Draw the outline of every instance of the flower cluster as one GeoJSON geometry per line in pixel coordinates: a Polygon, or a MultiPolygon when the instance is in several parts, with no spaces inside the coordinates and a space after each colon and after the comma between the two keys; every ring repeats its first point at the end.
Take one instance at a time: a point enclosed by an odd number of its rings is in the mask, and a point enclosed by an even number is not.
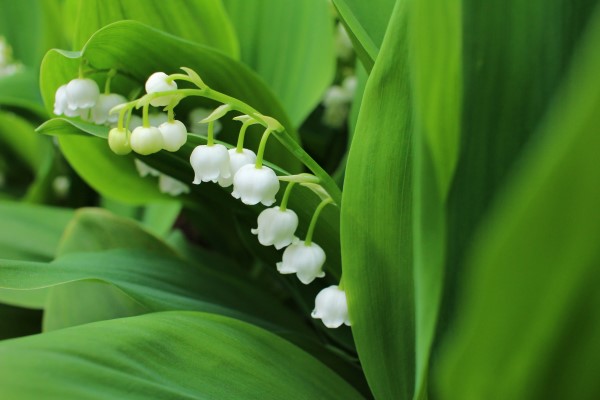
{"type": "MultiPolygon", "coordinates": [[[[268,207],[259,214],[256,228],[251,230],[262,246],[274,246],[278,251],[284,248],[281,261],[275,265],[281,274],[294,274],[305,285],[325,276],[323,269],[326,259],[325,251],[312,240],[315,225],[322,208],[334,201],[319,184],[316,177],[306,174],[278,177],[273,169],[263,164],[263,157],[267,141],[271,134],[282,134],[284,129],[279,122],[258,112],[239,100],[220,94],[219,99],[223,104],[201,120],[206,125],[207,142],[192,149],[189,160],[194,174],[192,183],[198,185],[204,182],[214,182],[225,188],[232,186],[231,195],[246,205],[261,204],[268,207]],[[317,186],[319,191],[313,190],[323,199],[314,213],[304,241],[295,236],[299,222],[297,214],[286,207],[292,190],[296,182],[307,187],[317,186]],[[230,149],[214,140],[215,126],[230,111],[243,112],[233,120],[242,121],[237,146],[230,149]],[[257,152],[243,147],[244,136],[248,127],[255,124],[261,124],[265,129],[257,152]],[[279,206],[274,206],[280,186],[280,180],[288,181],[287,187],[279,206]]],[[[186,96],[196,95],[210,98],[205,84],[195,72],[182,68],[188,75],[178,74],[168,75],[162,72],[153,73],[145,83],[146,94],[139,99],[130,102],[118,95],[108,93],[101,96],[95,80],[80,77],[59,88],[56,93],[55,110],[56,115],[77,116],[99,124],[118,124],[108,132],[108,145],[115,154],[124,155],[133,151],[138,154],[147,155],[163,150],[176,152],[187,142],[187,129],[183,123],[174,119],[174,107],[186,96]],[[163,107],[167,114],[157,114],[156,118],[164,118],[158,123],[150,123],[149,106],[163,107]],[[199,89],[178,89],[176,79],[193,83],[199,89]],[[141,125],[132,119],[132,108],[143,108],[141,125]]],[[[312,317],[322,319],[327,327],[336,328],[343,324],[349,325],[345,293],[339,286],[331,286],[318,293],[312,317]]],[[[160,191],[174,196],[190,192],[187,185],[152,168],[136,158],[135,163],[141,176],[158,176],[160,191]]]]}

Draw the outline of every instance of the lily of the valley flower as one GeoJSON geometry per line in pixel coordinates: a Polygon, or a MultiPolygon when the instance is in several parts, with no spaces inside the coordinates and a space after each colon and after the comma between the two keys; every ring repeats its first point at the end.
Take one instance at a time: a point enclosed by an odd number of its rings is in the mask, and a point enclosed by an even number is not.
{"type": "Polygon", "coordinates": [[[235,175],[233,181],[233,189],[232,196],[241,200],[244,204],[253,205],[260,203],[266,206],[271,206],[275,201],[275,196],[279,190],[280,184],[275,172],[270,168],[265,166],[257,167],[253,164],[249,164],[240,168],[235,175]]]}
{"type": "Polygon", "coordinates": [[[145,177],[149,175],[152,176],[156,177],[160,176],[161,173],[157,170],[151,167],[147,164],[136,158],[134,161],[136,169],[141,177],[145,177]]]}
{"type": "Polygon", "coordinates": [[[261,212],[258,217],[258,227],[250,231],[257,236],[260,243],[265,246],[274,245],[278,250],[291,244],[295,238],[294,234],[298,225],[298,218],[295,212],[289,209],[282,210],[278,206],[266,209],[261,212]]]}
{"type": "Polygon", "coordinates": [[[236,148],[231,148],[233,149],[228,150],[230,161],[230,172],[231,174],[229,178],[221,178],[218,182],[220,186],[225,187],[230,187],[233,183],[233,178],[238,171],[244,166],[250,164],[254,164],[256,161],[256,154],[252,151],[248,149],[242,149],[242,152],[238,152],[236,148]]]}
{"type": "Polygon", "coordinates": [[[130,132],[126,129],[122,128],[114,128],[109,131],[108,138],[108,143],[111,150],[118,155],[125,155],[131,152],[132,150],[129,139],[130,132]]]}
{"type": "Polygon", "coordinates": [[[54,114],[59,115],[64,115],[68,117],[76,117],[81,115],[81,110],[72,110],[68,107],[67,94],[67,86],[66,84],[59,87],[55,93],[54,114]]]}
{"type": "Polygon", "coordinates": [[[326,327],[331,328],[337,328],[343,324],[350,326],[350,322],[348,312],[347,300],[345,292],[336,285],[333,285],[320,291],[316,297],[315,302],[315,307],[311,315],[314,319],[321,319],[326,327]]]}
{"type": "MultiPolygon", "coordinates": [[[[145,84],[145,89],[148,94],[160,92],[176,90],[177,89],[177,85],[175,81],[167,82],[168,75],[163,72],[156,72],[151,75],[148,79],[145,84]]],[[[163,106],[167,106],[170,102],[174,96],[163,96],[152,100],[150,103],[151,105],[156,107],[163,106]]]]}
{"type": "Polygon", "coordinates": [[[116,106],[127,102],[127,100],[124,96],[114,93],[109,94],[101,94],[98,99],[95,105],[91,110],[91,119],[95,124],[116,123],[118,119],[118,114],[109,114],[109,111],[116,106]]]}
{"type": "Polygon", "coordinates": [[[285,274],[291,274],[296,273],[300,281],[305,284],[311,283],[314,279],[326,276],[322,269],[324,263],[326,259],[325,253],[321,247],[314,243],[308,245],[303,241],[297,241],[286,248],[283,254],[282,262],[277,263],[277,268],[280,273],[285,274]]]}
{"type": "Polygon", "coordinates": [[[130,137],[130,143],[132,150],[141,155],[147,155],[155,153],[159,151],[163,148],[163,141],[161,133],[156,127],[145,127],[141,126],[134,129],[130,137]]]}
{"type": "Polygon", "coordinates": [[[77,78],[79,79],[74,79],[69,82],[66,87],[66,93],[67,105],[70,110],[89,109],[95,106],[99,98],[100,93],[98,85],[94,80],[87,78],[77,78]]]}
{"type": "Polygon", "coordinates": [[[159,174],[159,189],[161,193],[166,193],[172,196],[178,196],[184,193],[190,193],[190,188],[182,182],[169,176],[164,174],[159,174]]]}
{"type": "Polygon", "coordinates": [[[163,138],[164,145],[164,149],[171,152],[174,152],[178,150],[186,143],[187,139],[187,129],[185,125],[181,122],[177,120],[163,122],[158,128],[163,138]]]}
{"type": "Polygon", "coordinates": [[[211,181],[216,183],[220,179],[225,179],[231,176],[229,161],[229,154],[225,146],[219,144],[215,144],[210,146],[206,145],[198,145],[193,151],[190,157],[190,163],[195,173],[194,184],[211,181]]]}

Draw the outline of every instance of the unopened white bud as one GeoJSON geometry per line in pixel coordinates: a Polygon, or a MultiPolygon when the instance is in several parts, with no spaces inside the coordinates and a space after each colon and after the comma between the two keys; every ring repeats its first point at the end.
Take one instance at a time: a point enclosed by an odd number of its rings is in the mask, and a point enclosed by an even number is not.
{"type": "Polygon", "coordinates": [[[98,100],[100,93],[98,85],[94,80],[87,78],[77,78],[79,79],[74,79],[69,82],[66,87],[66,96],[69,109],[73,110],[82,109],[88,109],[94,106],[98,100]]]}
{"type": "Polygon", "coordinates": [[[141,155],[147,155],[155,153],[159,151],[163,148],[163,140],[160,131],[155,127],[145,127],[141,126],[134,129],[130,137],[130,143],[132,150],[141,155]]]}
{"type": "Polygon", "coordinates": [[[183,123],[177,120],[163,122],[158,128],[160,131],[163,138],[164,145],[164,149],[168,151],[173,152],[177,151],[186,143],[187,139],[187,129],[183,123]]]}
{"type": "Polygon", "coordinates": [[[109,111],[116,106],[127,102],[127,100],[124,96],[114,93],[109,94],[102,94],[100,95],[96,104],[91,110],[91,119],[95,124],[116,123],[118,120],[118,113],[109,114],[109,111]]]}
{"type": "MultiPolygon", "coordinates": [[[[145,89],[148,94],[168,91],[177,90],[177,85],[175,81],[167,82],[168,75],[163,72],[156,72],[151,75],[148,79],[145,84],[145,89]]],[[[173,98],[174,94],[169,96],[164,96],[153,99],[150,103],[151,105],[156,107],[168,105],[173,98]]]]}

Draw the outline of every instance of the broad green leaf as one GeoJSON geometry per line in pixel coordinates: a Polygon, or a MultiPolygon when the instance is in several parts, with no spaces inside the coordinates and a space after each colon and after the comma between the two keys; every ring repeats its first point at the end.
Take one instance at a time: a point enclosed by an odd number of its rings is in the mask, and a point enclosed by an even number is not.
{"type": "MultiPolygon", "coordinates": [[[[71,210],[2,201],[0,205],[0,221],[2,221],[2,229],[0,229],[0,258],[6,259],[51,261],[54,257],[62,234],[73,214],[71,210]]],[[[0,302],[23,307],[43,309],[46,297],[46,290],[41,290],[34,292],[4,289],[0,289],[0,302]]]]}
{"type": "Polygon", "coordinates": [[[376,0],[372,1],[354,0],[332,0],[353,42],[356,51],[365,68],[370,72],[376,59],[383,40],[394,5],[397,0],[376,0]]]}
{"type": "Polygon", "coordinates": [[[301,324],[278,301],[241,281],[220,274],[217,269],[201,268],[178,259],[141,250],[127,249],[115,249],[105,251],[67,254],[50,263],[4,260],[0,261],[0,288],[27,290],[34,290],[76,281],[97,280],[115,285],[138,303],[152,311],[173,310],[200,310],[234,316],[266,325],[265,321],[270,323],[299,328],[301,324]]]}
{"type": "Polygon", "coordinates": [[[438,337],[443,336],[455,314],[455,298],[462,290],[466,251],[476,239],[475,234],[494,199],[507,182],[508,171],[518,167],[524,150],[535,137],[536,130],[562,80],[578,40],[586,26],[597,0],[564,0],[553,2],[538,0],[525,2],[497,0],[483,2],[469,0],[462,3],[463,41],[462,71],[463,97],[459,156],[451,189],[447,201],[447,229],[448,235],[444,290],[438,337]]]}
{"type": "Polygon", "coordinates": [[[335,64],[333,26],[329,5],[326,1],[318,0],[286,1],[274,0],[254,0],[248,1],[226,0],[225,5],[237,32],[241,49],[241,59],[262,77],[280,100],[295,127],[299,126],[320,101],[325,90],[333,81],[335,64]]]}
{"type": "MultiPolygon", "coordinates": [[[[107,283],[95,281],[78,281],[67,283],[49,288],[44,310],[43,330],[48,331],[103,320],[144,314],[150,310],[134,300],[120,289],[107,283]]],[[[148,252],[171,256],[175,253],[163,242],[141,229],[139,225],[127,219],[117,217],[101,209],[79,209],[68,225],[59,245],[57,255],[61,256],[69,253],[92,252],[121,248],[146,250],[148,252]]]]}
{"type": "Polygon", "coordinates": [[[598,73],[600,69],[600,8],[596,7],[588,29],[583,34],[563,82],[529,146],[524,150],[518,167],[512,170],[507,186],[495,200],[491,211],[478,230],[476,240],[472,243],[463,276],[464,283],[457,307],[453,335],[447,337],[440,355],[437,376],[438,399],[596,399],[600,393],[596,371],[600,368],[600,321],[597,316],[600,299],[598,266],[600,262],[600,248],[596,239],[600,236],[600,185],[600,172],[598,168],[600,89],[598,73]]]}
{"type": "Polygon", "coordinates": [[[60,238],[67,224],[73,215],[72,210],[20,203],[1,201],[0,206],[0,221],[2,221],[2,229],[0,229],[0,259],[16,259],[34,261],[49,261],[54,258],[60,238]]]}
{"type": "Polygon", "coordinates": [[[414,320],[412,239],[412,175],[410,97],[409,75],[406,57],[407,3],[398,2],[391,19],[390,26],[379,55],[366,86],[354,137],[351,145],[345,179],[341,216],[341,237],[344,287],[347,293],[352,329],[362,366],[374,396],[383,399],[407,399],[412,397],[414,382],[414,320]]]}
{"type": "Polygon", "coordinates": [[[446,201],[458,157],[461,116],[461,55],[462,45],[461,4],[457,1],[444,2],[424,0],[412,2],[410,7],[408,32],[412,91],[412,114],[414,130],[414,199],[413,203],[414,251],[416,388],[414,398],[427,398],[427,386],[429,358],[435,335],[443,288],[446,250],[446,201]]]}
{"type": "Polygon", "coordinates": [[[14,59],[32,68],[37,69],[44,53],[51,48],[61,44],[62,36],[60,29],[60,24],[58,24],[60,9],[60,1],[56,0],[21,0],[17,1],[3,0],[0,3],[2,11],[0,15],[0,36],[4,36],[7,40],[8,44],[12,47],[14,59]]]}
{"type": "Polygon", "coordinates": [[[361,399],[359,393],[332,371],[308,354],[286,341],[264,330],[242,322],[209,314],[189,312],[169,312],[96,323],[0,343],[0,384],[3,394],[10,398],[23,398],[58,397],[66,399],[94,399],[201,398],[230,399],[247,398],[274,399],[361,399]],[[41,373],[46,379],[38,379],[41,373]]]}
{"type": "Polygon", "coordinates": [[[234,29],[220,0],[171,0],[167,1],[155,0],[81,0],[71,3],[67,10],[73,14],[67,16],[75,19],[74,27],[73,50],[79,50],[96,31],[105,26],[121,20],[135,20],[157,29],[194,42],[213,47],[234,58],[239,58],[239,47],[234,29]]]}

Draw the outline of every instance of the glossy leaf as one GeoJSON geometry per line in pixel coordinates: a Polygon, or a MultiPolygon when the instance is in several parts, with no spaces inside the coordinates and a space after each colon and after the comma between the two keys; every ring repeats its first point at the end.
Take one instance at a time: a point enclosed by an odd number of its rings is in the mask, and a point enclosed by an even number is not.
{"type": "Polygon", "coordinates": [[[295,127],[299,126],[320,101],[325,90],[333,81],[335,64],[333,26],[329,5],[323,0],[309,0],[286,2],[275,0],[254,0],[248,1],[226,0],[225,5],[235,27],[240,43],[242,60],[263,78],[281,102],[295,127]]]}
{"type": "Polygon", "coordinates": [[[170,0],[166,2],[159,0],[145,0],[141,2],[137,0],[78,0],[68,7],[71,12],[68,16],[75,19],[74,24],[73,50],[77,50],[83,47],[89,38],[99,29],[114,22],[125,20],[132,20],[141,22],[156,29],[163,31],[187,40],[213,47],[234,58],[239,58],[239,47],[234,29],[220,0],[170,0]]]}
{"type": "Polygon", "coordinates": [[[365,68],[370,72],[379,52],[394,5],[397,0],[379,0],[366,2],[361,0],[332,0],[353,42],[356,51],[365,68]]]}
{"type": "Polygon", "coordinates": [[[411,399],[414,383],[414,312],[412,260],[412,176],[411,121],[409,112],[410,94],[406,56],[402,50],[406,48],[406,32],[407,4],[399,1],[391,19],[390,28],[365,89],[363,101],[349,155],[344,185],[341,219],[341,237],[344,286],[347,292],[353,334],[364,371],[374,396],[383,399],[411,399]]]}
{"type": "Polygon", "coordinates": [[[519,398],[536,399],[560,398],[595,399],[600,394],[596,372],[600,366],[600,348],[597,341],[600,331],[597,308],[600,303],[598,264],[600,260],[600,249],[594,239],[600,237],[600,215],[597,210],[600,199],[600,171],[597,167],[597,150],[600,146],[599,126],[600,88],[597,72],[600,68],[600,8],[597,7],[589,26],[582,36],[568,72],[531,143],[523,152],[518,168],[512,170],[508,184],[493,204],[492,211],[479,228],[470,250],[463,278],[465,282],[456,311],[458,316],[452,336],[445,341],[437,376],[437,389],[443,399],[519,398]]]}
{"type": "Polygon", "coordinates": [[[306,399],[358,399],[362,398],[354,389],[329,369],[308,354],[286,341],[266,331],[239,321],[208,314],[189,312],[170,312],[96,323],[45,334],[0,343],[0,384],[4,395],[13,398],[53,397],[85,399],[109,399],[126,397],[130,399],[165,398],[217,398],[306,399]],[[46,379],[36,379],[43,373],[46,379]]]}

